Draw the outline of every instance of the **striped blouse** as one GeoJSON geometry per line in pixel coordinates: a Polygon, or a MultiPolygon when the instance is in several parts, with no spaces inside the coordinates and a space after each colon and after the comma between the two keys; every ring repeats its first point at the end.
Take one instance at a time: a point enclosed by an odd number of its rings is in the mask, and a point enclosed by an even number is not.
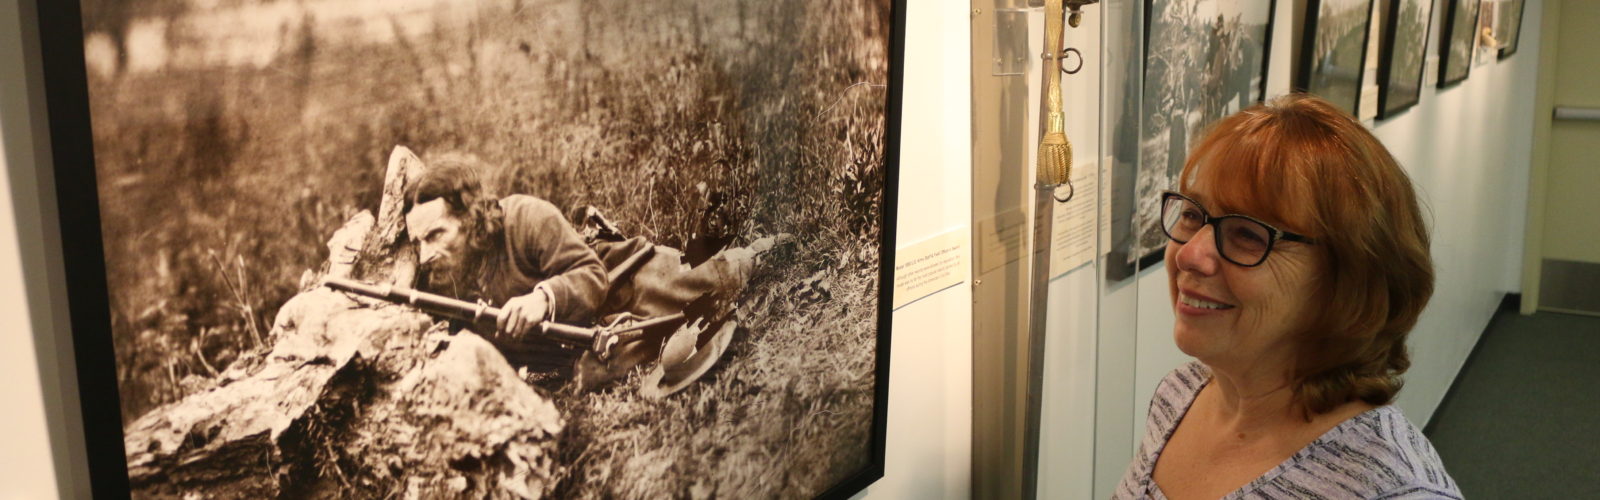
{"type": "MultiPolygon", "coordinates": [[[[1366,411],[1339,424],[1266,473],[1226,496],[1224,500],[1247,499],[1461,499],[1461,494],[1429,441],[1395,406],[1387,405],[1366,411]]],[[[1160,382],[1150,405],[1144,437],[1113,498],[1118,499],[1166,499],[1153,479],[1154,466],[1163,448],[1200,390],[1212,378],[1209,369],[1199,362],[1191,362],[1173,371],[1160,382]]]]}

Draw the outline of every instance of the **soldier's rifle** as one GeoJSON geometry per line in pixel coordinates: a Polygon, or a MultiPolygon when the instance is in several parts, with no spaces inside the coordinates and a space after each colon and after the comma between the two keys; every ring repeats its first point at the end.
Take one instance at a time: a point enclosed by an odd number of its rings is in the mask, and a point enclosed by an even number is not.
{"type": "MultiPolygon", "coordinates": [[[[409,305],[431,315],[464,321],[491,328],[498,324],[503,312],[500,308],[483,303],[476,303],[395,285],[372,285],[349,279],[329,277],[323,283],[332,289],[397,304],[409,305]]],[[[681,312],[641,320],[628,314],[606,326],[586,327],[545,320],[538,325],[539,335],[567,345],[591,350],[603,360],[608,357],[611,347],[620,342],[632,341],[642,336],[645,329],[682,320],[686,316],[681,312]]]]}

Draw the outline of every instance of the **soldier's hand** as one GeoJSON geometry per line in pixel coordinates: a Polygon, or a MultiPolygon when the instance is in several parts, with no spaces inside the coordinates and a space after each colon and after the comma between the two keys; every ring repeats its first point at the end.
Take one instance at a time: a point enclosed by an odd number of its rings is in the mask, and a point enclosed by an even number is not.
{"type": "Polygon", "coordinates": [[[512,298],[502,308],[502,312],[497,325],[500,334],[515,337],[521,337],[543,322],[549,310],[548,296],[541,290],[537,290],[529,294],[512,298]]]}

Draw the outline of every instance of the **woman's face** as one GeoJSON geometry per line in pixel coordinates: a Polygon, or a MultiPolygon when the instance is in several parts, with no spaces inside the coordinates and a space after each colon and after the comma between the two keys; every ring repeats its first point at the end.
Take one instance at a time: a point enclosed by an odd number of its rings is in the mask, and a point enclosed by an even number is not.
{"type": "MultiPolygon", "coordinates": [[[[1169,290],[1176,317],[1174,336],[1177,346],[1185,353],[1211,365],[1261,368],[1263,363],[1288,368],[1295,355],[1294,333],[1305,326],[1316,306],[1312,301],[1324,257],[1315,245],[1278,240],[1262,264],[1254,267],[1244,267],[1225,260],[1217,251],[1213,226],[1207,224],[1184,245],[1170,239],[1164,256],[1169,278],[1169,290]]],[[[1213,216],[1224,215],[1204,184],[1198,183],[1182,193],[1197,201],[1213,216]]]]}

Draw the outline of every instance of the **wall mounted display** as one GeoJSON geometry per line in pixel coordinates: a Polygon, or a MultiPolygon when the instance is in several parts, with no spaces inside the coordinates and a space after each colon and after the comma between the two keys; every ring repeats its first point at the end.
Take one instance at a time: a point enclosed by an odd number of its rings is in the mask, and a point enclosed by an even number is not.
{"type": "Polygon", "coordinates": [[[1434,0],[1389,0],[1387,7],[1385,25],[1378,78],[1380,85],[1378,119],[1388,118],[1418,103],[1422,86],[1427,42],[1431,24],[1434,0]]]}
{"type": "Polygon", "coordinates": [[[1108,276],[1119,280],[1160,261],[1167,240],[1159,226],[1159,193],[1172,185],[1182,168],[1190,147],[1198,141],[1205,125],[1263,100],[1275,0],[1147,0],[1145,7],[1145,48],[1139,153],[1133,203],[1134,212],[1128,232],[1134,235],[1129,251],[1113,250],[1126,258],[1109,264],[1108,276]]]}
{"type": "Polygon", "coordinates": [[[1443,0],[1445,6],[1440,45],[1439,88],[1448,88],[1468,78],[1477,36],[1475,29],[1478,23],[1480,2],[1476,0],[1443,0]]]}
{"type": "Polygon", "coordinates": [[[1476,33],[1477,37],[1474,55],[1473,65],[1478,66],[1486,64],[1496,59],[1496,55],[1501,47],[1501,42],[1498,37],[1502,34],[1498,31],[1500,27],[1501,8],[1505,3],[1498,0],[1482,0],[1480,3],[1476,33]]]}
{"type": "Polygon", "coordinates": [[[1506,0],[1501,6],[1504,11],[1500,18],[1500,25],[1496,30],[1497,36],[1501,44],[1498,54],[1498,59],[1506,59],[1515,53],[1520,37],[1520,29],[1526,4],[1525,0],[1506,0]]]}
{"type": "Polygon", "coordinates": [[[684,498],[846,497],[883,475],[904,2],[900,0],[658,1],[430,0],[318,1],[37,1],[79,385],[95,497],[314,498],[684,498]]]}
{"type": "Polygon", "coordinates": [[[1310,0],[1307,8],[1306,25],[1303,35],[1302,49],[1305,55],[1300,60],[1297,89],[1322,97],[1353,116],[1358,116],[1365,67],[1373,0],[1310,0]]]}

